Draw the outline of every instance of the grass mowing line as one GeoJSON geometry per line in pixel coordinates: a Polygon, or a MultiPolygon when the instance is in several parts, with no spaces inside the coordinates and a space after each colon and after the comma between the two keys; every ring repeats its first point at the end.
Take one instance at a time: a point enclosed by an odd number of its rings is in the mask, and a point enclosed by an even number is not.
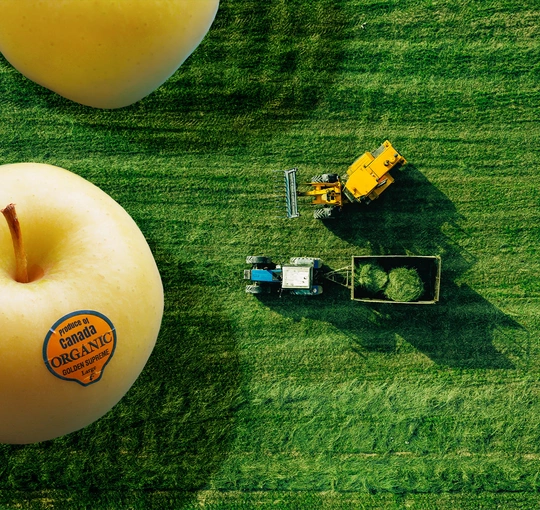
{"type": "Polygon", "coordinates": [[[286,510],[294,510],[298,508],[329,509],[339,508],[346,509],[379,509],[400,510],[405,506],[414,510],[430,510],[434,508],[442,510],[454,510],[457,506],[465,510],[476,510],[480,507],[514,509],[534,508],[539,500],[538,495],[521,492],[510,492],[470,494],[455,493],[438,495],[428,494],[386,494],[330,491],[235,491],[203,490],[196,493],[190,491],[158,489],[154,491],[126,490],[120,493],[104,490],[76,498],[68,491],[62,490],[26,491],[0,491],[0,503],[9,508],[16,505],[24,510],[42,508],[47,506],[68,507],[76,510],[85,508],[87,502],[103,508],[129,507],[136,510],[148,508],[180,507],[186,510],[205,508],[213,510],[226,510],[256,506],[262,508],[278,508],[286,510]]]}

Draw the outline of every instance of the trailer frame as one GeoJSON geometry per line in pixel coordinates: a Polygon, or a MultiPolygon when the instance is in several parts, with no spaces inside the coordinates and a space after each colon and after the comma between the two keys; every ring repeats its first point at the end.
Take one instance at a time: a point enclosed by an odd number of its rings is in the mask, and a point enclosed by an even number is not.
{"type": "Polygon", "coordinates": [[[418,304],[434,304],[439,301],[440,297],[441,267],[441,258],[437,256],[393,255],[371,255],[357,256],[353,255],[351,258],[351,265],[325,273],[325,278],[350,289],[351,295],[351,300],[356,301],[370,303],[401,304],[415,305],[418,304]],[[355,277],[355,268],[359,261],[372,261],[378,263],[385,269],[389,270],[395,267],[409,267],[418,270],[423,282],[428,285],[420,299],[415,301],[395,301],[379,296],[371,296],[354,285],[355,277]]]}

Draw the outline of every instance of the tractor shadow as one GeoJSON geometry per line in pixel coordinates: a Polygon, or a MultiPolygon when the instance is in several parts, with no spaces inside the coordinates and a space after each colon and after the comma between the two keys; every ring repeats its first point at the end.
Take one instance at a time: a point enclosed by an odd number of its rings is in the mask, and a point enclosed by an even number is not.
{"type": "Polygon", "coordinates": [[[357,255],[371,254],[390,255],[440,255],[442,260],[441,293],[439,302],[435,305],[369,304],[350,300],[350,290],[330,282],[324,283],[324,295],[309,302],[292,302],[292,296],[280,304],[267,304],[278,309],[283,315],[297,319],[308,317],[329,322],[350,337],[353,344],[366,351],[395,353],[399,340],[405,340],[440,366],[460,368],[510,369],[516,367],[511,358],[526,362],[529,357],[529,339],[527,331],[517,322],[503,313],[466,284],[457,283],[461,275],[474,265],[475,259],[452,239],[467,236],[459,227],[460,218],[453,203],[443,193],[430,183],[418,169],[409,164],[397,176],[395,188],[387,190],[381,199],[367,206],[353,205],[340,220],[326,220],[325,224],[333,233],[359,249],[357,255]]]}
{"type": "Polygon", "coordinates": [[[260,296],[260,300],[283,316],[298,321],[306,318],[331,324],[350,339],[352,350],[362,357],[370,352],[390,354],[398,352],[400,339],[409,343],[439,366],[462,369],[511,369],[516,367],[509,357],[528,358],[530,349],[528,335],[521,325],[507,316],[467,286],[458,286],[443,277],[444,287],[444,298],[435,305],[369,304],[350,301],[350,290],[331,282],[324,283],[324,294],[319,297],[301,299],[295,296],[284,296],[280,299],[269,296],[260,296]],[[504,353],[494,346],[494,337],[504,339],[504,353]]]}
{"type": "MultiPolygon", "coordinates": [[[[513,364],[505,354],[496,348],[493,342],[495,338],[506,338],[505,349],[519,357],[528,357],[528,340],[519,344],[512,341],[512,337],[529,339],[525,329],[517,322],[503,313],[466,284],[456,283],[476,262],[475,257],[458,245],[459,239],[465,239],[467,234],[459,226],[461,218],[451,200],[431,183],[414,165],[408,164],[397,176],[395,188],[387,191],[388,195],[366,207],[354,206],[349,216],[338,222],[325,222],[328,228],[337,236],[362,249],[369,249],[372,254],[393,254],[440,255],[442,260],[441,299],[436,305],[409,305],[381,304],[370,307],[379,325],[381,321],[391,323],[392,336],[399,335],[438,364],[464,368],[513,368],[513,364]]],[[[385,346],[378,334],[362,342],[363,347],[370,349],[392,348],[392,341],[385,346]]]]}

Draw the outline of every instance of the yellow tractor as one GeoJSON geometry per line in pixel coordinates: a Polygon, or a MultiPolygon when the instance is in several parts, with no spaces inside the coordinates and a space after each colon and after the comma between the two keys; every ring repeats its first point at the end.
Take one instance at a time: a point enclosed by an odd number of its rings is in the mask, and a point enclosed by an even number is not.
{"type": "Polygon", "coordinates": [[[308,184],[309,189],[304,191],[298,191],[296,181],[297,168],[285,171],[285,194],[288,219],[300,216],[298,211],[297,196],[312,196],[312,204],[318,206],[314,211],[314,218],[319,219],[335,218],[340,212],[343,204],[356,202],[369,203],[377,198],[395,181],[389,172],[403,165],[407,162],[387,140],[377,149],[373,152],[366,152],[350,166],[345,176],[340,178],[337,174],[325,174],[314,176],[308,184]]]}

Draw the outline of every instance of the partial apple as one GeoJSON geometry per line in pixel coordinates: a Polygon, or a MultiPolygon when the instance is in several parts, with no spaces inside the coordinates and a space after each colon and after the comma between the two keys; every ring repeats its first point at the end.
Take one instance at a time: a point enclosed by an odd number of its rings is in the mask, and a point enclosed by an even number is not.
{"type": "Polygon", "coordinates": [[[0,0],[0,51],[11,64],[29,79],[73,101],[93,107],[110,109],[127,106],[145,97],[166,81],[196,48],[209,30],[217,12],[219,0],[0,0]]]}
{"type": "Polygon", "coordinates": [[[122,207],[98,187],[73,173],[55,166],[31,163],[0,165],[0,208],[4,217],[0,216],[0,443],[24,444],[47,440],[81,429],[107,413],[127,392],[142,371],[154,347],[161,325],[164,301],[160,275],[147,241],[134,221],[122,207]]]}

